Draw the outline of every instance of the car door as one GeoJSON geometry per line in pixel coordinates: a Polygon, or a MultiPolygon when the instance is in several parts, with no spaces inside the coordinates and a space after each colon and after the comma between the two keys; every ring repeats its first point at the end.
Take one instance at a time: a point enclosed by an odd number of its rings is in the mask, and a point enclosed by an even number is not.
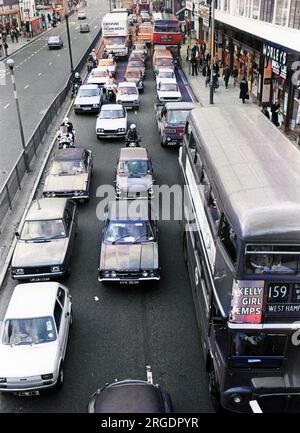
{"type": "Polygon", "coordinates": [[[59,287],[57,292],[57,296],[56,300],[60,305],[62,311],[60,325],[60,331],[61,337],[60,335],[61,341],[62,355],[63,359],[65,355],[68,338],[70,322],[69,300],[68,295],[64,287],[60,286],[59,287]]]}
{"type": "Polygon", "coordinates": [[[84,156],[84,165],[87,172],[86,187],[86,191],[89,192],[91,176],[93,164],[92,163],[92,152],[88,150],[86,150],[84,156]]]}
{"type": "Polygon", "coordinates": [[[65,263],[67,264],[70,259],[74,245],[77,227],[77,207],[74,201],[69,200],[66,206],[66,208],[64,214],[64,221],[66,229],[69,239],[68,246],[65,263]]]}
{"type": "Polygon", "coordinates": [[[58,344],[56,358],[57,365],[56,366],[57,372],[59,368],[60,362],[64,357],[64,341],[65,339],[63,326],[65,326],[65,322],[63,319],[63,310],[62,306],[56,296],[56,298],[53,315],[54,315],[54,319],[56,327],[58,344]]]}

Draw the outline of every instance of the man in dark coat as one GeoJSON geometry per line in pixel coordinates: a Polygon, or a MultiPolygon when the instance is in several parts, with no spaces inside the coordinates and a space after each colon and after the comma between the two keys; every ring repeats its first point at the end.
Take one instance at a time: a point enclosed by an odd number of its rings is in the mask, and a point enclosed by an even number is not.
{"type": "Polygon", "coordinates": [[[245,99],[249,99],[248,89],[248,85],[247,81],[245,77],[244,76],[240,83],[240,93],[239,98],[242,99],[242,102],[245,103],[245,99]]]}
{"type": "Polygon", "coordinates": [[[191,62],[192,68],[192,76],[196,75],[197,77],[198,73],[198,60],[196,56],[192,56],[191,62]]]}
{"type": "Polygon", "coordinates": [[[228,84],[230,76],[230,70],[228,65],[226,65],[223,71],[223,74],[225,86],[226,90],[228,88],[228,84]]]}
{"type": "Polygon", "coordinates": [[[271,119],[272,123],[276,126],[280,126],[278,120],[278,116],[280,109],[280,105],[277,99],[273,105],[272,103],[271,110],[271,114],[272,112],[271,119]]]}

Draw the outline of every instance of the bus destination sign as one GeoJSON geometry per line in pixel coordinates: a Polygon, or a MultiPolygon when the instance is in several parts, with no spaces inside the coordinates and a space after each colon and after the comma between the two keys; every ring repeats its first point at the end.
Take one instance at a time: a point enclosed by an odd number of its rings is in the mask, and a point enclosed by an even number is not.
{"type": "Polygon", "coordinates": [[[270,283],[268,289],[267,303],[265,311],[268,316],[273,315],[279,316],[280,315],[287,315],[300,313],[300,285],[297,283],[270,283]]]}
{"type": "Polygon", "coordinates": [[[238,280],[233,282],[232,293],[231,307],[230,320],[231,322],[242,323],[248,323],[257,324],[261,323],[262,315],[262,309],[264,289],[264,281],[259,280],[255,281],[243,280],[238,280]]]}

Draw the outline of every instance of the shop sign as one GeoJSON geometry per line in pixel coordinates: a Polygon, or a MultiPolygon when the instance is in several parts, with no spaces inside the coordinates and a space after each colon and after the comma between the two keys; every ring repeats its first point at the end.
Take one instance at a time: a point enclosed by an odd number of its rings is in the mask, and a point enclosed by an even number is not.
{"type": "Polygon", "coordinates": [[[199,14],[203,21],[203,26],[207,27],[208,29],[210,26],[210,7],[206,5],[199,5],[199,14]]]}
{"type": "Polygon", "coordinates": [[[239,281],[234,281],[232,289],[232,297],[231,306],[230,321],[240,323],[248,323],[257,324],[261,323],[262,315],[262,309],[264,289],[264,281],[262,280],[253,281],[249,280],[237,280],[239,281]]]}
{"type": "Polygon", "coordinates": [[[263,46],[263,52],[264,56],[268,59],[271,59],[272,63],[272,69],[275,74],[279,75],[283,78],[286,78],[287,74],[287,52],[281,48],[273,46],[267,43],[266,42],[263,46]]]}

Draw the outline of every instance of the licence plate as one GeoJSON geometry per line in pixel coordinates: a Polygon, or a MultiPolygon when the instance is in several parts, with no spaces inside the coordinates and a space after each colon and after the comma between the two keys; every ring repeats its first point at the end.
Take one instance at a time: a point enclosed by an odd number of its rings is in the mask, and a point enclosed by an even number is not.
{"type": "Polygon", "coordinates": [[[82,110],[87,111],[91,110],[91,107],[82,107],[82,110]]]}
{"type": "Polygon", "coordinates": [[[40,393],[37,389],[36,391],[30,391],[18,392],[17,394],[21,396],[33,396],[40,395],[40,393]]]}
{"type": "Polygon", "coordinates": [[[134,280],[132,281],[120,281],[120,284],[133,284],[131,285],[135,284],[139,284],[139,281],[138,280],[134,280]]]}
{"type": "Polygon", "coordinates": [[[50,281],[50,277],[32,277],[34,278],[30,278],[30,281],[50,281]]]}

